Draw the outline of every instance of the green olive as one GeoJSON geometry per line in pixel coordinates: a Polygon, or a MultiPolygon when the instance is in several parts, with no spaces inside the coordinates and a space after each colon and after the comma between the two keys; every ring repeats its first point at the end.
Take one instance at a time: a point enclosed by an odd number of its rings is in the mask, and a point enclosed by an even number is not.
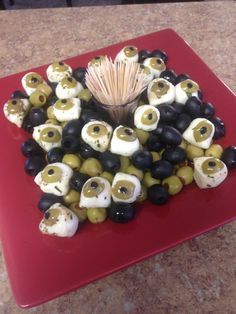
{"type": "Polygon", "coordinates": [[[182,141],[178,146],[186,150],[188,144],[187,143],[184,139],[182,141]]]}
{"type": "Polygon", "coordinates": [[[51,127],[45,127],[40,133],[40,141],[43,142],[52,143],[56,143],[60,141],[61,139],[61,135],[59,131],[55,128],[51,127]]]}
{"type": "Polygon", "coordinates": [[[150,66],[154,69],[161,71],[164,71],[166,68],[164,61],[160,58],[152,57],[154,58],[151,58],[150,62],[150,66]]]}
{"type": "Polygon", "coordinates": [[[68,99],[60,99],[56,101],[54,105],[54,107],[55,109],[64,111],[69,110],[74,107],[74,102],[73,104],[72,100],[68,99]]]}
{"type": "Polygon", "coordinates": [[[75,170],[79,170],[79,169],[81,165],[81,161],[78,155],[72,154],[66,154],[63,156],[62,163],[66,164],[71,167],[71,168],[75,170]]]}
{"type": "Polygon", "coordinates": [[[105,171],[99,176],[101,177],[108,180],[110,184],[112,184],[114,176],[109,172],[105,171]]]}
{"type": "Polygon", "coordinates": [[[58,166],[54,166],[49,164],[49,165],[45,167],[41,174],[42,180],[47,183],[55,183],[61,180],[62,176],[62,171],[58,166]]]}
{"type": "Polygon", "coordinates": [[[184,167],[180,167],[177,171],[176,174],[180,179],[183,184],[183,185],[187,185],[192,183],[193,181],[193,168],[192,168],[189,166],[182,166],[184,167]]]}
{"type": "Polygon", "coordinates": [[[153,162],[157,161],[161,159],[159,153],[154,151],[149,152],[151,153],[153,160],[153,162]]]}
{"type": "Polygon", "coordinates": [[[156,111],[150,106],[150,108],[148,109],[142,114],[141,121],[144,125],[151,125],[157,122],[158,118],[156,111]]]}
{"type": "Polygon", "coordinates": [[[69,69],[67,65],[63,62],[54,62],[52,65],[53,70],[59,72],[64,72],[68,70],[69,69]]]}
{"type": "Polygon", "coordinates": [[[47,98],[47,99],[52,95],[53,91],[51,87],[47,84],[45,83],[41,83],[43,84],[39,84],[37,87],[37,90],[43,93],[47,98]]]}
{"type": "Polygon", "coordinates": [[[90,61],[89,65],[92,66],[100,66],[101,62],[101,61],[105,59],[105,56],[101,55],[99,56],[97,56],[90,61]]]}
{"type": "Polygon", "coordinates": [[[97,122],[96,123],[90,124],[87,129],[86,131],[88,135],[94,138],[94,139],[101,138],[101,136],[107,136],[108,138],[110,137],[110,133],[108,131],[107,127],[101,123],[97,122]]]}
{"type": "Polygon", "coordinates": [[[47,115],[48,119],[56,119],[56,115],[55,117],[53,106],[49,106],[47,109],[47,115]]]}
{"type": "Polygon", "coordinates": [[[161,98],[163,95],[167,94],[168,91],[170,87],[164,80],[160,80],[159,78],[159,80],[154,82],[151,87],[151,92],[154,93],[157,98],[161,98]]]}
{"type": "Polygon", "coordinates": [[[201,148],[195,146],[191,144],[188,144],[186,150],[187,158],[192,161],[195,158],[204,156],[204,150],[201,148]]]}
{"type": "Polygon", "coordinates": [[[137,138],[137,136],[134,130],[130,128],[126,127],[123,127],[123,126],[119,128],[118,129],[116,132],[117,137],[122,140],[128,142],[134,142],[137,138]]]}
{"type": "Polygon", "coordinates": [[[203,162],[202,166],[201,166],[203,173],[209,175],[214,174],[222,170],[224,166],[222,161],[217,159],[213,157],[212,157],[203,162]]]}
{"type": "Polygon", "coordinates": [[[139,99],[138,103],[138,107],[146,104],[146,103],[143,99],[139,99]]]}
{"type": "Polygon", "coordinates": [[[60,83],[61,84],[63,88],[72,88],[76,87],[77,83],[76,79],[72,77],[66,77],[62,79],[60,83]]]}
{"type": "Polygon", "coordinates": [[[205,120],[200,122],[193,128],[193,135],[196,142],[200,142],[204,141],[209,138],[212,133],[213,129],[212,125],[206,121],[205,120]]]}
{"type": "Polygon", "coordinates": [[[92,178],[92,179],[86,182],[83,187],[83,192],[84,196],[89,197],[98,197],[99,194],[104,191],[105,187],[104,181],[103,183],[102,180],[98,178],[92,178]]]}
{"type": "Polygon", "coordinates": [[[146,172],[142,181],[142,183],[144,186],[148,188],[152,186],[152,185],[159,184],[162,182],[158,179],[156,179],[152,177],[150,172],[148,172],[150,171],[146,172]]]}
{"type": "Polygon", "coordinates": [[[182,190],[183,186],[183,185],[179,177],[174,175],[171,176],[166,178],[162,181],[162,185],[167,188],[169,194],[171,195],[175,195],[179,193],[182,190]]]}
{"type": "Polygon", "coordinates": [[[113,185],[112,190],[112,195],[113,195],[117,198],[123,201],[130,199],[132,197],[133,197],[135,189],[135,184],[132,182],[128,180],[119,180],[113,185]]]}
{"type": "Polygon", "coordinates": [[[12,99],[7,102],[7,110],[8,114],[17,114],[23,112],[24,106],[23,107],[23,102],[19,99],[12,99]]]}
{"type": "Polygon", "coordinates": [[[139,129],[135,128],[134,130],[138,138],[140,143],[143,145],[146,143],[150,135],[149,132],[139,129]]]}
{"type": "Polygon", "coordinates": [[[30,103],[35,107],[41,107],[45,105],[47,101],[46,95],[43,92],[36,90],[30,95],[29,99],[30,103]]]}
{"type": "Polygon", "coordinates": [[[86,208],[82,208],[79,206],[79,202],[75,202],[75,203],[70,204],[70,210],[72,210],[74,214],[76,214],[79,219],[79,221],[80,223],[86,220],[87,218],[87,210],[86,208]]]}
{"type": "Polygon", "coordinates": [[[89,158],[85,160],[84,161],[80,169],[80,172],[86,174],[87,174],[92,177],[96,176],[100,176],[103,171],[102,168],[101,164],[97,159],[93,158],[89,158]]]}
{"type": "Polygon", "coordinates": [[[36,88],[38,85],[43,83],[43,78],[38,74],[34,72],[30,73],[26,76],[26,84],[27,86],[32,88],[36,88]]]}
{"type": "Polygon", "coordinates": [[[60,123],[55,119],[49,119],[45,121],[45,124],[51,124],[56,125],[60,125],[60,123]]]}
{"type": "Polygon", "coordinates": [[[126,173],[129,174],[136,176],[141,182],[142,180],[144,176],[144,175],[143,171],[137,168],[132,165],[131,165],[126,169],[126,173]]]}
{"type": "Polygon", "coordinates": [[[138,54],[138,51],[136,47],[134,46],[127,46],[123,48],[124,53],[126,57],[131,58],[129,57],[133,57],[138,54]]]}
{"type": "Polygon", "coordinates": [[[58,221],[58,219],[61,214],[61,209],[59,208],[50,208],[52,209],[48,209],[45,213],[44,217],[43,222],[46,226],[51,226],[55,225],[58,221]]]}
{"type": "Polygon", "coordinates": [[[78,93],[77,97],[87,102],[92,98],[92,95],[89,89],[85,88],[87,89],[83,89],[78,93]]]}
{"type": "Polygon", "coordinates": [[[69,205],[73,203],[81,201],[80,200],[80,193],[78,191],[71,189],[67,194],[63,196],[63,199],[66,205],[69,205]]]}
{"type": "Polygon", "coordinates": [[[62,128],[63,128],[67,125],[69,121],[64,121],[60,123],[62,128]]]}
{"type": "Polygon", "coordinates": [[[191,94],[198,91],[199,89],[199,87],[197,83],[189,79],[187,79],[183,81],[180,84],[180,85],[183,91],[184,90],[187,94],[191,94]]]}
{"type": "Polygon", "coordinates": [[[107,216],[107,213],[106,208],[88,208],[87,211],[87,216],[89,221],[94,224],[101,223],[105,221],[107,216]]]}
{"type": "Polygon", "coordinates": [[[212,144],[205,152],[205,156],[208,157],[214,157],[220,159],[223,152],[223,149],[221,145],[217,144],[212,144]]]}
{"type": "Polygon", "coordinates": [[[130,159],[128,157],[124,156],[120,156],[120,166],[121,164],[120,169],[119,171],[122,172],[126,172],[126,171],[130,164],[130,159]]]}
{"type": "Polygon", "coordinates": [[[141,185],[141,193],[137,199],[137,202],[142,202],[146,200],[147,198],[147,187],[143,185],[141,185]]]}
{"type": "Polygon", "coordinates": [[[149,75],[151,74],[150,68],[144,65],[145,64],[140,64],[140,68],[139,72],[142,73],[143,73],[148,76],[149,75]]]}

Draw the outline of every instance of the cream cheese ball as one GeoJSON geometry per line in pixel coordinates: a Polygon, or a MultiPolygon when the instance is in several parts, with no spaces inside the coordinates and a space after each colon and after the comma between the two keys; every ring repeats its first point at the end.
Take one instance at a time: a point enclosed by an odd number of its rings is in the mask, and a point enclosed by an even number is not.
{"type": "Polygon", "coordinates": [[[146,66],[142,64],[140,64],[140,73],[141,71],[144,75],[144,81],[147,86],[154,78],[154,76],[149,67],[146,66]]]}
{"type": "Polygon", "coordinates": [[[134,130],[133,129],[120,125],[122,126],[119,126],[114,130],[110,145],[110,151],[113,153],[118,154],[122,156],[129,156],[127,157],[134,155],[132,154],[138,150],[139,150],[140,144],[137,136],[134,130]]]}
{"type": "Polygon", "coordinates": [[[26,74],[22,77],[22,78],[21,82],[24,89],[27,95],[29,96],[37,89],[38,85],[39,85],[43,83],[47,84],[46,83],[43,78],[42,76],[35,72],[30,72],[26,74]]]}
{"type": "Polygon", "coordinates": [[[211,145],[215,130],[215,127],[213,123],[208,120],[204,118],[196,118],[191,122],[189,126],[184,132],[182,135],[185,140],[191,144],[204,149],[208,149],[211,145]]]}
{"type": "Polygon", "coordinates": [[[144,66],[148,67],[155,78],[158,78],[163,71],[166,70],[166,66],[164,62],[161,58],[151,57],[153,58],[146,58],[143,63],[144,65],[144,66]]]}
{"type": "Polygon", "coordinates": [[[190,79],[187,79],[179,83],[175,86],[175,92],[176,90],[175,96],[175,100],[176,102],[181,104],[185,104],[188,99],[189,98],[194,96],[198,97],[198,92],[200,91],[199,86],[197,83],[190,79]]]}
{"type": "Polygon", "coordinates": [[[147,94],[150,105],[157,106],[161,104],[172,104],[175,99],[175,88],[173,84],[162,78],[157,78],[155,79],[149,83],[147,90],[147,94]]]}
{"type": "Polygon", "coordinates": [[[216,187],[222,183],[225,179],[227,177],[228,171],[226,165],[220,160],[216,158],[212,157],[200,157],[198,158],[194,158],[194,179],[197,185],[201,188],[212,188],[216,187]]]}
{"type": "Polygon", "coordinates": [[[67,121],[69,121],[73,119],[77,119],[80,117],[81,109],[81,102],[79,98],[70,98],[68,99],[60,99],[55,102],[53,106],[53,113],[58,121],[62,122],[67,121]]]}
{"type": "Polygon", "coordinates": [[[77,81],[76,80],[75,78],[71,77],[65,77],[60,81],[56,87],[56,88],[55,92],[57,97],[60,99],[64,99],[73,98],[77,96],[78,94],[83,88],[82,84],[77,81]]]}
{"type": "Polygon", "coordinates": [[[111,192],[113,201],[116,202],[120,202],[131,203],[135,202],[141,193],[141,184],[137,177],[133,175],[127,174],[120,172],[118,172],[113,179],[111,192]]]}
{"type": "Polygon", "coordinates": [[[158,123],[160,118],[160,114],[159,110],[155,107],[150,105],[142,105],[137,108],[134,114],[134,123],[136,127],[136,128],[141,129],[145,131],[151,131],[155,129],[156,129],[158,123]]]}
{"type": "Polygon", "coordinates": [[[69,190],[69,182],[73,174],[73,170],[67,165],[63,163],[58,162],[56,163],[48,164],[44,169],[37,174],[34,180],[35,182],[40,188],[43,192],[53,194],[59,196],[63,196],[67,194],[69,190]]]}
{"type": "Polygon", "coordinates": [[[72,237],[76,232],[78,228],[79,223],[79,219],[78,218],[71,210],[59,203],[55,203],[44,213],[44,217],[41,221],[39,225],[39,227],[40,231],[44,234],[52,235],[60,237],[72,237]]]}
{"type": "Polygon", "coordinates": [[[90,122],[86,123],[82,129],[81,136],[84,142],[91,146],[94,150],[101,152],[103,152],[107,150],[109,145],[112,134],[112,127],[104,121],[99,121],[95,120],[90,122]]]}
{"type": "Polygon", "coordinates": [[[110,206],[111,202],[111,187],[109,182],[107,179],[100,177],[93,177],[88,180],[87,180],[83,186],[81,193],[79,206],[82,208],[105,208],[110,206]]]}
{"type": "Polygon", "coordinates": [[[3,111],[5,116],[10,122],[14,124],[18,127],[20,128],[22,125],[24,117],[26,116],[29,110],[30,106],[28,99],[11,99],[4,104],[3,111]]]}
{"type": "Polygon", "coordinates": [[[34,128],[32,136],[35,141],[47,152],[52,148],[61,146],[62,134],[62,128],[61,126],[48,123],[47,123],[34,127],[34,128]]]}
{"type": "Polygon", "coordinates": [[[115,58],[115,62],[121,62],[119,61],[128,62],[138,62],[138,49],[134,46],[130,45],[122,48],[116,56],[115,58]]]}
{"type": "Polygon", "coordinates": [[[66,77],[70,77],[72,74],[72,68],[67,64],[63,62],[56,62],[50,65],[49,65],[46,71],[47,75],[49,81],[53,83],[59,83],[62,79],[66,77]]]}

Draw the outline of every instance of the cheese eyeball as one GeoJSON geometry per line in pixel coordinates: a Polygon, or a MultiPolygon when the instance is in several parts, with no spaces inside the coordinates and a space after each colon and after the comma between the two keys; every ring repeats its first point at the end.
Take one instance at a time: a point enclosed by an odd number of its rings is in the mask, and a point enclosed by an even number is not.
{"type": "Polygon", "coordinates": [[[59,162],[57,163],[53,163],[46,166],[42,171],[38,173],[34,180],[35,182],[40,188],[43,192],[53,194],[59,196],[63,196],[67,194],[69,190],[69,182],[73,174],[73,170],[67,165],[59,162]]]}
{"type": "Polygon", "coordinates": [[[72,98],[68,99],[60,99],[55,102],[53,106],[53,113],[58,121],[62,122],[67,121],[69,121],[73,119],[77,119],[80,117],[81,109],[81,104],[80,99],[76,98],[72,98]]]}
{"type": "Polygon", "coordinates": [[[142,64],[140,64],[140,73],[141,71],[144,75],[144,81],[147,86],[154,78],[154,76],[149,67],[146,66],[142,64]]]}
{"type": "Polygon", "coordinates": [[[113,201],[116,202],[120,202],[131,203],[135,202],[141,193],[141,184],[137,177],[133,175],[123,173],[119,172],[115,176],[113,180],[111,192],[113,201]]]}
{"type": "Polygon", "coordinates": [[[175,99],[175,88],[173,84],[162,78],[157,78],[150,82],[147,89],[147,94],[150,105],[156,106],[162,104],[171,104],[175,99]]]}
{"type": "Polygon", "coordinates": [[[91,146],[94,150],[101,152],[102,152],[106,151],[109,145],[112,134],[112,127],[108,124],[106,122],[94,120],[96,121],[87,122],[82,129],[81,136],[84,142],[91,146]]]}
{"type": "Polygon", "coordinates": [[[72,74],[72,68],[67,64],[63,62],[56,62],[50,65],[49,65],[46,71],[47,75],[49,81],[53,83],[59,83],[62,79],[66,77],[70,77],[72,74]]]}
{"type": "Polygon", "coordinates": [[[126,46],[120,50],[118,54],[117,54],[115,58],[115,62],[123,61],[124,62],[138,62],[138,49],[134,46],[129,45],[131,46],[126,46]]]}
{"type": "Polygon", "coordinates": [[[134,114],[134,123],[137,128],[146,131],[151,131],[155,129],[156,129],[158,123],[160,118],[160,113],[158,109],[153,106],[147,105],[142,105],[137,108],[134,114]]]}
{"type": "Polygon", "coordinates": [[[88,63],[88,67],[91,66],[100,66],[101,64],[101,60],[102,62],[105,58],[105,57],[104,55],[100,55],[95,57],[88,63]]]}
{"type": "Polygon", "coordinates": [[[101,177],[93,177],[88,180],[87,180],[83,186],[80,197],[80,201],[79,205],[82,209],[84,207],[87,208],[105,208],[110,206],[111,200],[111,187],[109,181],[101,177]]]}
{"type": "Polygon", "coordinates": [[[185,140],[191,144],[204,149],[208,149],[211,145],[213,136],[214,136],[215,128],[214,124],[208,120],[204,118],[196,118],[191,122],[189,126],[184,132],[182,135],[185,140]]]}
{"type": "Polygon", "coordinates": [[[140,145],[138,138],[134,130],[133,129],[120,125],[122,126],[119,126],[114,130],[110,145],[110,151],[113,153],[118,154],[122,156],[130,156],[139,149],[140,145]]]}
{"type": "Polygon", "coordinates": [[[83,88],[82,84],[77,81],[76,80],[75,78],[71,77],[65,77],[60,81],[56,87],[55,93],[58,98],[61,99],[73,98],[77,96],[78,94],[83,88]]]}
{"type": "Polygon", "coordinates": [[[49,124],[43,124],[39,126],[34,127],[34,130],[32,136],[37,143],[47,152],[52,148],[61,146],[62,134],[62,127],[58,125],[47,123],[49,124]]]}
{"type": "Polygon", "coordinates": [[[198,97],[198,93],[200,89],[199,90],[199,86],[197,83],[190,79],[187,79],[179,83],[175,86],[175,100],[176,102],[181,104],[185,104],[188,99],[189,98],[194,96],[198,97]]]}
{"type": "Polygon", "coordinates": [[[148,67],[155,78],[159,78],[160,74],[166,69],[166,66],[164,62],[161,58],[151,57],[153,58],[146,58],[143,63],[146,67],[148,67]]]}
{"type": "Polygon", "coordinates": [[[30,72],[26,74],[22,77],[22,78],[21,82],[24,89],[27,95],[29,96],[36,90],[37,86],[43,83],[46,83],[42,77],[42,76],[35,72],[30,72]]]}
{"type": "Polygon", "coordinates": [[[44,213],[44,217],[41,221],[39,225],[39,227],[40,231],[44,234],[52,235],[60,237],[72,237],[76,232],[78,228],[79,223],[79,219],[78,218],[71,210],[59,203],[55,203],[44,213]]]}
{"type": "Polygon", "coordinates": [[[23,120],[29,110],[30,106],[28,99],[11,99],[4,104],[3,111],[5,116],[10,122],[14,124],[18,127],[20,128],[22,126],[23,120]]]}
{"type": "Polygon", "coordinates": [[[219,185],[224,181],[227,176],[228,172],[226,165],[220,160],[216,158],[212,157],[200,157],[198,158],[194,158],[194,179],[197,185],[201,188],[211,188],[215,187],[219,185]]]}

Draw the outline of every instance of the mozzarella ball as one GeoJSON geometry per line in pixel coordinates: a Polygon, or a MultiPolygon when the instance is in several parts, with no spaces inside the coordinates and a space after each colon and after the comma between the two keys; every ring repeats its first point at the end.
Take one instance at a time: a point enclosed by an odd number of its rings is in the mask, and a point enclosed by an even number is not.
{"type": "Polygon", "coordinates": [[[67,64],[63,62],[56,62],[50,65],[49,65],[46,71],[47,75],[49,81],[53,83],[59,83],[62,79],[66,77],[70,77],[72,74],[72,68],[67,64]]]}
{"type": "Polygon", "coordinates": [[[150,82],[147,89],[147,94],[150,105],[156,106],[162,104],[171,104],[175,99],[175,88],[173,84],[162,78],[157,78],[150,82]]]}
{"type": "Polygon", "coordinates": [[[72,98],[68,99],[61,99],[57,100],[53,106],[53,113],[58,121],[62,122],[67,121],[69,121],[73,119],[77,119],[80,117],[81,109],[81,103],[80,99],[76,98],[72,98]]]}
{"type": "Polygon", "coordinates": [[[146,131],[151,131],[155,129],[156,129],[158,123],[160,118],[160,113],[158,109],[153,106],[147,105],[142,105],[137,108],[134,114],[134,123],[137,128],[146,131]]]}
{"type": "Polygon", "coordinates": [[[28,72],[30,73],[25,74],[22,78],[21,82],[24,89],[27,95],[29,96],[36,90],[37,86],[43,83],[46,83],[42,77],[42,76],[37,73],[33,72],[28,72]]]}
{"type": "Polygon", "coordinates": [[[4,104],[3,110],[4,114],[7,119],[18,127],[20,128],[22,126],[23,120],[29,110],[30,106],[28,99],[11,99],[4,104]]]}
{"type": "Polygon", "coordinates": [[[224,181],[227,176],[228,172],[226,165],[220,160],[216,158],[212,157],[200,157],[198,158],[194,158],[194,179],[197,185],[201,188],[211,188],[215,187],[219,185],[224,181]]]}
{"type": "Polygon", "coordinates": [[[35,182],[40,188],[43,192],[53,194],[59,196],[63,196],[67,194],[69,190],[69,182],[73,174],[73,170],[67,165],[59,162],[56,163],[48,164],[43,170],[39,172],[35,178],[35,182]]]}
{"type": "Polygon", "coordinates": [[[44,217],[41,221],[39,225],[39,227],[40,231],[44,234],[52,235],[60,237],[72,237],[76,232],[78,228],[79,222],[78,218],[71,210],[59,203],[55,203],[44,213],[44,217]]]}
{"type": "Polygon", "coordinates": [[[191,122],[189,126],[184,132],[182,135],[185,140],[191,144],[204,149],[208,149],[211,145],[213,136],[214,136],[215,128],[214,124],[208,120],[204,118],[196,118],[191,122]]]}
{"type": "Polygon", "coordinates": [[[61,99],[73,98],[77,96],[78,94],[83,88],[82,84],[77,81],[76,80],[75,78],[71,77],[65,77],[60,81],[56,87],[55,93],[58,98],[61,99]]]}
{"type": "Polygon", "coordinates": [[[119,126],[114,130],[110,145],[110,151],[115,154],[118,154],[122,156],[132,156],[135,151],[139,150],[140,144],[137,136],[134,130],[133,129],[120,125],[122,126],[119,126]]]}
{"type": "Polygon", "coordinates": [[[81,136],[84,142],[91,146],[94,150],[101,152],[102,152],[106,151],[109,145],[112,134],[112,127],[108,124],[106,122],[94,120],[90,122],[86,123],[82,129],[81,136]]]}
{"type": "Polygon", "coordinates": [[[138,49],[134,46],[133,46],[129,45],[131,46],[126,46],[120,50],[118,54],[117,54],[115,58],[115,62],[121,62],[119,61],[128,62],[138,62],[138,49]]]}
{"type": "Polygon", "coordinates": [[[52,148],[61,146],[62,132],[62,128],[61,126],[48,123],[37,126],[34,129],[32,136],[37,143],[47,152],[52,148]]]}
{"type": "Polygon", "coordinates": [[[185,104],[188,99],[189,98],[194,96],[198,97],[198,93],[200,89],[198,84],[192,80],[188,79],[185,80],[179,83],[175,86],[175,100],[176,102],[181,104],[185,104]]]}
{"type": "Polygon", "coordinates": [[[83,208],[83,207],[88,208],[105,208],[109,206],[111,202],[111,187],[109,181],[101,177],[93,177],[88,180],[87,180],[83,186],[81,193],[79,206],[83,208]]]}
{"type": "Polygon", "coordinates": [[[148,67],[155,78],[158,78],[162,72],[166,69],[166,66],[164,62],[161,58],[151,57],[153,58],[146,58],[143,63],[146,67],[148,67]]]}
{"type": "Polygon", "coordinates": [[[111,192],[113,201],[116,202],[120,202],[131,203],[135,202],[141,193],[141,184],[137,177],[133,175],[123,173],[119,172],[115,176],[113,180],[111,192]]]}

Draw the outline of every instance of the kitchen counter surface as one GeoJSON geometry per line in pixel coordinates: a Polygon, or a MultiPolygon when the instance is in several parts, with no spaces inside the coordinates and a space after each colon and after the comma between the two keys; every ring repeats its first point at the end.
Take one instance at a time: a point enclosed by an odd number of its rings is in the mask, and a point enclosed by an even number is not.
{"type": "MultiPolygon", "coordinates": [[[[126,6],[88,7],[55,9],[25,10],[0,12],[0,77],[43,64],[51,62],[56,59],[63,59],[134,37],[166,28],[173,28],[184,38],[210,67],[232,90],[236,91],[235,83],[236,63],[236,1],[213,2],[206,2],[139,5],[126,6]]],[[[4,262],[2,256],[0,262],[0,313],[21,313],[25,312],[40,313],[133,313],[215,313],[235,313],[236,309],[236,221],[172,249],[88,285],[76,291],[29,310],[20,309],[15,304],[10,288],[4,262]]]]}

